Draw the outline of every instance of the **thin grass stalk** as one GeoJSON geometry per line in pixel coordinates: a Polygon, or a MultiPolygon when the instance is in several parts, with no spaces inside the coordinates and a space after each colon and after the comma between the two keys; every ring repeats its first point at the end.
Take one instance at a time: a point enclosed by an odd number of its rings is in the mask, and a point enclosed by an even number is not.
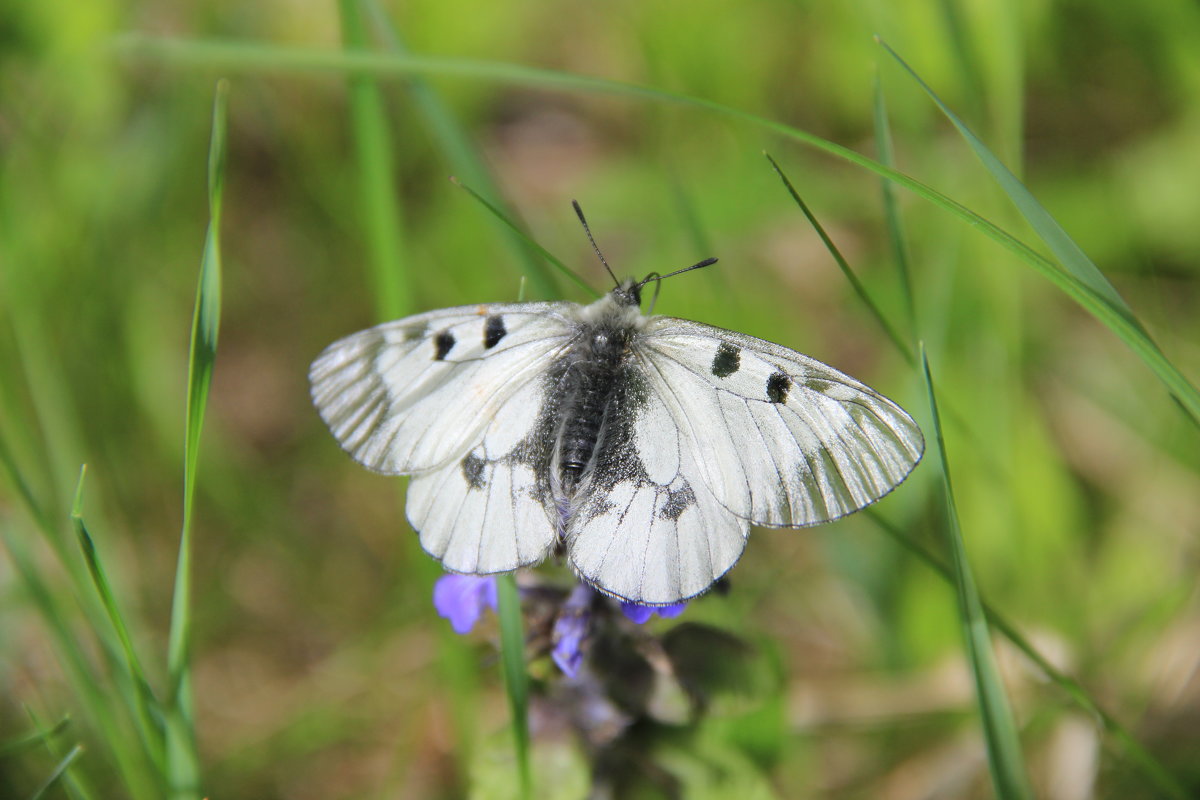
{"type": "MultiPolygon", "coordinates": [[[[503,209],[505,218],[519,220],[518,214],[503,201],[503,196],[492,174],[470,137],[433,87],[418,76],[412,76],[406,83],[407,93],[431,134],[431,138],[455,174],[464,178],[466,182],[478,188],[480,194],[492,198],[496,207],[503,209]]],[[[501,226],[501,240],[510,253],[523,264],[523,272],[534,286],[539,299],[558,299],[561,295],[559,288],[543,262],[537,256],[537,250],[529,245],[527,237],[513,232],[520,229],[520,224],[501,226]]],[[[389,51],[401,55],[407,55],[407,50],[394,23],[376,0],[360,0],[389,51]]]]}
{"type": "MultiPolygon", "coordinates": [[[[405,275],[401,229],[401,209],[394,190],[395,162],[391,145],[393,136],[388,123],[382,95],[374,76],[368,73],[352,72],[347,77],[352,124],[359,175],[360,206],[369,245],[373,291],[378,319],[394,320],[411,312],[411,299],[405,275]]],[[[357,0],[339,0],[338,5],[341,21],[343,45],[351,53],[368,51],[366,32],[357,0]]]]}
{"type": "Polygon", "coordinates": [[[47,625],[68,680],[99,734],[100,739],[110,748],[117,771],[129,795],[137,800],[150,800],[162,796],[142,751],[126,746],[129,737],[116,710],[117,697],[103,689],[95,679],[93,666],[80,644],[69,622],[69,613],[40,573],[36,561],[27,550],[25,539],[7,528],[0,528],[0,534],[22,588],[47,625]]]}
{"type": "Polygon", "coordinates": [[[528,725],[528,692],[524,642],[519,593],[512,573],[497,576],[497,607],[501,636],[501,655],[507,695],[509,700],[519,789],[522,800],[527,800],[532,797],[532,777],[528,725]]]}
{"type": "Polygon", "coordinates": [[[997,796],[1003,800],[1030,800],[1033,796],[1006,690],[993,653],[988,625],[967,559],[958,519],[935,393],[926,352],[922,345],[921,358],[941,475],[946,506],[945,535],[950,553],[958,601],[958,611],[963,627],[965,647],[975,684],[977,702],[981,716],[991,776],[997,796]]]}
{"type": "MultiPolygon", "coordinates": [[[[905,307],[906,319],[910,340],[915,342],[917,335],[917,315],[905,234],[901,220],[893,182],[881,178],[880,185],[884,215],[892,251],[894,265],[898,276],[905,307]]],[[[878,72],[876,72],[874,84],[874,119],[876,150],[879,162],[889,168],[895,168],[894,151],[883,91],[878,72]]],[[[915,365],[915,360],[910,359],[910,364],[915,365]]]]}
{"type": "MultiPolygon", "coordinates": [[[[39,800],[47,795],[47,792],[68,774],[67,770],[76,759],[83,753],[84,749],[82,745],[76,743],[66,755],[62,757],[51,773],[46,779],[30,797],[30,800],[39,800]]],[[[74,796],[78,796],[78,788],[77,784],[67,790],[74,796]]]]}
{"type": "Polygon", "coordinates": [[[628,83],[576,75],[499,62],[419,56],[342,53],[305,48],[194,40],[165,39],[127,34],[115,43],[119,53],[167,60],[186,65],[255,71],[316,72],[371,71],[379,74],[406,75],[414,73],[447,75],[565,90],[615,94],[687,105],[742,121],[835,156],[896,183],[970,225],[1016,255],[1112,330],[1154,373],[1176,397],[1194,420],[1200,420],[1200,392],[1151,340],[1138,320],[1113,304],[1105,294],[965,206],[917,180],[843,146],[779,122],[709,100],[628,83]]]}
{"type": "Polygon", "coordinates": [[[25,750],[32,749],[68,729],[71,723],[70,715],[66,715],[51,727],[46,730],[37,725],[33,731],[13,737],[5,741],[0,741],[0,758],[12,756],[25,750]]]}
{"type": "Polygon", "coordinates": [[[576,274],[563,262],[527,235],[506,215],[504,211],[471,187],[452,176],[451,181],[469,194],[496,218],[537,252],[548,261],[575,285],[594,297],[599,297],[600,293],[576,274]]]}
{"type": "Polygon", "coordinates": [[[81,770],[70,771],[69,766],[83,751],[84,747],[77,742],[66,754],[62,754],[55,740],[55,735],[65,730],[65,719],[47,731],[35,712],[26,705],[26,711],[37,731],[41,732],[40,741],[52,758],[58,759],[56,767],[31,797],[44,796],[45,792],[61,779],[66,793],[73,800],[93,800],[98,796],[81,770]]]}
{"type": "Polygon", "coordinates": [[[910,366],[917,364],[912,350],[871,297],[840,251],[774,159],[770,154],[764,153],[771,165],[793,199],[817,234],[860,300],[910,366]]]}
{"type": "Polygon", "coordinates": [[[161,709],[135,651],[129,631],[82,515],[82,503],[84,480],[86,473],[86,465],[81,468],[71,515],[71,521],[100,602],[106,611],[125,656],[126,678],[132,685],[133,716],[141,742],[159,774],[165,774],[166,770],[161,709]]]}
{"type": "Polygon", "coordinates": [[[191,530],[200,439],[216,356],[220,321],[221,291],[220,226],[226,146],[226,123],[229,83],[221,79],[216,86],[208,167],[209,222],[199,276],[190,347],[184,464],[183,518],[170,624],[167,661],[169,686],[165,709],[167,765],[170,796],[176,800],[194,800],[200,797],[200,765],[196,747],[190,659],[191,631],[191,530]]]}
{"type": "MultiPolygon", "coordinates": [[[[1192,796],[1177,778],[1118,720],[1097,701],[1087,689],[1074,678],[1056,668],[1051,661],[1036,649],[1015,626],[994,607],[981,597],[980,603],[990,625],[1013,644],[1050,682],[1056,685],[1083,711],[1099,721],[1105,731],[1116,740],[1122,753],[1131,760],[1136,768],[1163,796],[1178,800],[1187,800],[1192,796]]],[[[919,543],[905,534],[872,507],[864,511],[885,534],[953,586],[955,579],[952,567],[919,543]]]]}

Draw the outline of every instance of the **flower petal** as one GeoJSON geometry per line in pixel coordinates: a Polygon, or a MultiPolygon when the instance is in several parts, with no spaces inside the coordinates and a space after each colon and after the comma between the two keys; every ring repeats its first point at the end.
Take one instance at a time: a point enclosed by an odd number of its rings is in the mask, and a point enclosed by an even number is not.
{"type": "Polygon", "coordinates": [[[686,602],[663,606],[652,606],[623,601],[620,603],[622,613],[630,620],[637,624],[644,624],[656,613],[663,618],[672,618],[680,615],[687,606],[686,602]]]}
{"type": "Polygon", "coordinates": [[[484,576],[448,574],[438,579],[435,584],[433,594],[434,606],[440,616],[448,619],[456,633],[461,634],[469,633],[479,619],[485,607],[496,608],[496,584],[494,576],[484,576]]]}
{"type": "Polygon", "coordinates": [[[587,585],[581,584],[576,586],[561,607],[553,628],[552,637],[554,644],[551,654],[553,660],[563,673],[572,678],[577,675],[583,660],[582,646],[589,630],[590,616],[590,605],[595,592],[587,585]]]}

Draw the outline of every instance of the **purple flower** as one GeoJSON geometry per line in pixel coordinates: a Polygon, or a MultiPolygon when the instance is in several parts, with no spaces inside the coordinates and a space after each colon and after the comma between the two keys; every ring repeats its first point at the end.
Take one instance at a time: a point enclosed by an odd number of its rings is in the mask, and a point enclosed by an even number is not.
{"type": "Polygon", "coordinates": [[[574,588],[561,607],[552,632],[553,648],[551,654],[553,660],[563,673],[572,678],[577,675],[583,659],[582,645],[587,634],[590,620],[590,607],[595,591],[585,584],[579,584],[574,588]]]}
{"type": "Polygon", "coordinates": [[[495,610],[497,606],[497,590],[495,576],[447,574],[436,580],[433,593],[433,602],[438,613],[449,620],[456,633],[465,634],[471,630],[480,617],[485,607],[489,607],[495,610]]]}
{"type": "Polygon", "coordinates": [[[657,613],[662,618],[672,618],[681,614],[688,603],[684,602],[663,606],[648,606],[622,600],[621,605],[622,614],[635,623],[643,624],[649,620],[653,614],[657,613]]]}

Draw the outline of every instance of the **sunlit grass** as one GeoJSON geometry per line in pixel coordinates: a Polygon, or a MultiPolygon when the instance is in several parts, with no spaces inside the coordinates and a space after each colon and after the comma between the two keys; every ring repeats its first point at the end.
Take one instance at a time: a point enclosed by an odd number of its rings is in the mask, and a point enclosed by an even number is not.
{"type": "MultiPolygon", "coordinates": [[[[991,780],[978,718],[989,691],[958,693],[946,675],[968,664],[960,629],[990,621],[1001,667],[987,681],[1010,692],[1017,738],[1038,797],[1094,746],[1096,796],[1188,796],[1198,783],[1183,745],[1200,736],[1188,720],[1187,635],[1198,617],[1188,554],[1196,529],[1197,432],[1169,395],[1196,417],[1198,241],[1170,220],[1195,218],[1200,202],[1170,180],[1162,159],[1190,164],[1184,63],[1139,54],[1190,52],[1187,19],[1131,9],[1049,10],[1037,26],[1002,9],[944,2],[905,9],[807,8],[777,3],[742,9],[703,0],[694,15],[729,23],[697,27],[653,2],[622,23],[595,8],[566,21],[556,6],[514,3],[486,45],[444,10],[342,1],[312,19],[207,22],[183,5],[167,39],[114,23],[104,2],[86,19],[50,4],[18,13],[9,82],[22,113],[9,109],[0,209],[0,509],[6,667],[0,758],[18,796],[187,796],[195,780],[209,797],[464,796],[482,778],[514,795],[518,782],[495,627],[466,641],[452,635],[428,604],[436,569],[405,526],[398,482],[366,476],[340,457],[308,407],[303,372],[327,342],[380,318],[445,305],[515,299],[522,274],[534,299],[588,296],[546,267],[554,251],[595,290],[606,286],[568,207],[578,196],[618,270],[643,275],[718,255],[722,264],[663,291],[662,311],[766,336],[844,368],[919,412],[927,402],[912,356],[917,335],[929,342],[967,560],[982,600],[970,616],[955,602],[937,469],[928,464],[879,509],[819,532],[755,532],[728,596],[695,603],[688,615],[757,640],[781,676],[752,709],[728,710],[655,752],[690,787],[711,787],[722,772],[749,794],[883,797],[899,776],[926,775],[928,791],[987,797],[991,780]],[[225,204],[221,359],[189,362],[187,335],[205,216],[203,165],[213,76],[233,75],[225,204]],[[824,236],[814,235],[760,154],[772,156],[824,236]],[[876,29],[913,63],[932,99],[870,38],[876,29]],[[956,747],[979,757],[960,784],[939,759],[956,747]],[[1101,142],[1107,107],[1133,123],[1101,142]],[[196,448],[206,376],[212,377],[203,447],[196,448]],[[445,180],[453,174],[492,206],[495,216],[445,180]],[[1082,718],[1086,744],[1066,745],[1066,723],[1082,718]],[[736,31],[757,43],[734,54],[725,46],[736,31]],[[85,495],[72,496],[81,462],[89,463],[85,495]],[[1064,50],[1055,27],[1089,37],[1064,50]],[[1111,76],[1099,63],[1137,65],[1111,76]],[[188,445],[176,434],[187,406],[188,445]]],[[[535,787],[578,785],[587,760],[532,731],[535,787]]]]}

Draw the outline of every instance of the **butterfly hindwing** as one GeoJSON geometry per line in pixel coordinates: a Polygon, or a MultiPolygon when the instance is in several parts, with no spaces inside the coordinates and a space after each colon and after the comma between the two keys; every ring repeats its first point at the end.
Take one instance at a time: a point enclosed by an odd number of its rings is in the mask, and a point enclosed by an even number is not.
{"type": "Polygon", "coordinates": [[[879,499],[901,482],[920,459],[924,443],[919,428],[901,408],[870,388],[816,360],[764,340],[686,320],[662,317],[652,319],[640,340],[639,356],[654,390],[661,395],[693,449],[699,476],[726,509],[741,518],[759,525],[801,527],[840,518],[879,499]]]}
{"type": "Polygon", "coordinates": [[[408,487],[406,513],[424,548],[452,571],[474,574],[508,571],[544,560],[557,536],[556,523],[548,510],[549,484],[547,477],[551,456],[550,421],[545,416],[547,381],[543,377],[528,382],[501,407],[484,430],[480,443],[464,456],[436,470],[415,474],[408,487]]]}
{"type": "MultiPolygon", "coordinates": [[[[565,304],[555,303],[468,306],[431,312],[380,325],[335,342],[315,360],[309,372],[314,403],[342,447],[363,465],[385,474],[404,474],[433,469],[459,460],[484,436],[484,430],[509,400],[547,369],[567,340],[570,330],[560,313],[565,304]]],[[[514,444],[517,438],[512,429],[495,430],[493,438],[508,435],[514,444]]]]}
{"type": "Polygon", "coordinates": [[[604,422],[604,433],[598,441],[592,466],[583,478],[573,503],[565,537],[571,564],[582,577],[605,592],[642,604],[670,604],[703,592],[738,560],[745,546],[748,524],[723,508],[706,486],[695,459],[695,449],[660,395],[646,379],[638,365],[631,365],[620,378],[604,422]]]}

